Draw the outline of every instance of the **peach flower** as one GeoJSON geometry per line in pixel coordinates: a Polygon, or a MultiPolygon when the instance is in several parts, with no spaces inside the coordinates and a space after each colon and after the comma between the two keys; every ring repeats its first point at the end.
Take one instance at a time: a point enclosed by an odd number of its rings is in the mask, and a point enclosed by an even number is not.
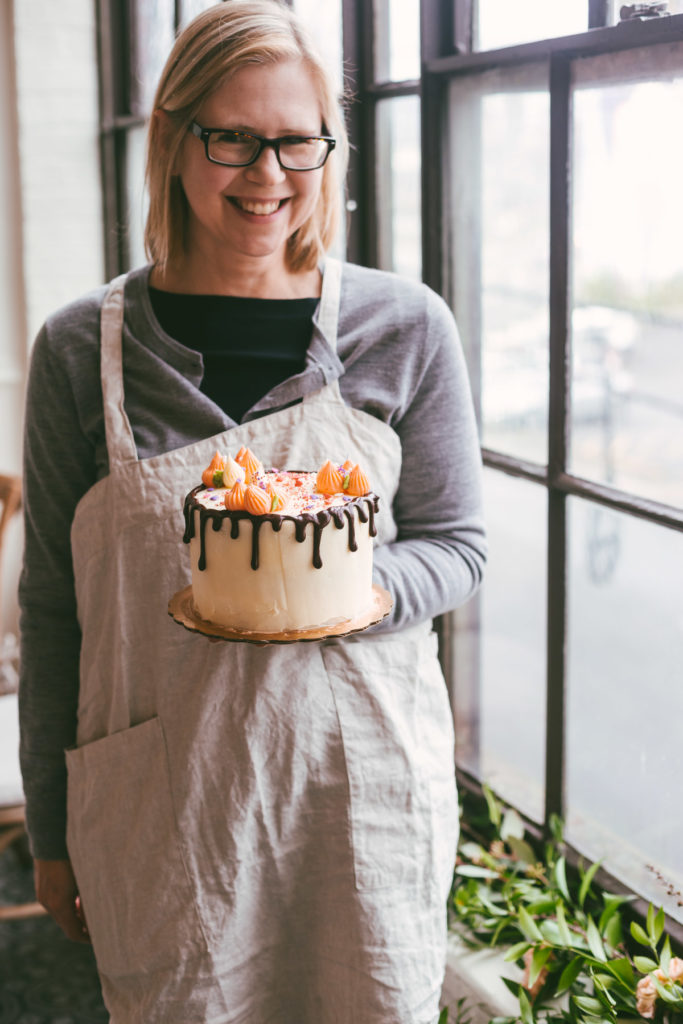
{"type": "Polygon", "coordinates": [[[649,1019],[653,1018],[655,1012],[654,1007],[657,995],[657,991],[652,979],[649,975],[640,979],[637,985],[636,994],[636,1004],[637,1012],[644,1018],[649,1019]]]}
{"type": "Polygon", "coordinates": [[[661,982],[665,983],[669,981],[677,982],[683,980],[683,959],[676,957],[672,957],[669,963],[668,974],[665,974],[661,969],[657,969],[654,973],[656,978],[661,982]]]}

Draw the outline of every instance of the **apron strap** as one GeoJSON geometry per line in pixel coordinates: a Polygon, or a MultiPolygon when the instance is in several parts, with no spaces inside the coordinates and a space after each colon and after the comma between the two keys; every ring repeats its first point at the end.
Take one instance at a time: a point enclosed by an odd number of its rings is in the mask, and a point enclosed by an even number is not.
{"type": "Polygon", "coordinates": [[[102,307],[100,344],[101,358],[101,376],[106,444],[110,468],[139,459],[132,429],[124,407],[123,367],[122,362],[122,334],[123,330],[125,273],[111,282],[102,307]]]}
{"type": "Polygon", "coordinates": [[[340,261],[329,256],[325,261],[318,319],[318,327],[332,348],[336,353],[337,345],[338,321],[341,289],[342,265],[340,261]]]}
{"type": "MultiPolygon", "coordinates": [[[[341,291],[342,267],[341,261],[332,257],[327,257],[324,266],[320,305],[317,320],[318,328],[332,348],[336,354],[337,344],[339,310],[341,291]]],[[[345,404],[341,395],[338,378],[335,379],[317,391],[304,396],[303,401],[306,405],[326,403],[345,404]]]]}

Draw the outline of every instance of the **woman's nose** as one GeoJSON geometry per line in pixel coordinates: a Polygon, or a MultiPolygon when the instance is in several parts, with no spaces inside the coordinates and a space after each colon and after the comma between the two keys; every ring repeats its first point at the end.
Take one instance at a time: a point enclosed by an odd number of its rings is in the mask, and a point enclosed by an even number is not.
{"type": "Polygon", "coordinates": [[[248,176],[251,180],[269,184],[275,182],[281,182],[286,174],[279,164],[275,150],[272,146],[265,146],[256,161],[247,167],[248,176]]]}

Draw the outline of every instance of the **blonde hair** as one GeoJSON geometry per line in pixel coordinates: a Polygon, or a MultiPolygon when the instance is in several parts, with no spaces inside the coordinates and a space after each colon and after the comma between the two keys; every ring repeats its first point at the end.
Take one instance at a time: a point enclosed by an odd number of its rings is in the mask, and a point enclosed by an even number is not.
{"type": "Polygon", "coordinates": [[[144,237],[147,256],[161,269],[184,252],[187,234],[188,205],[179,177],[172,172],[188,129],[204,101],[224,80],[248,64],[272,64],[286,60],[301,60],[310,73],[317,87],[325,133],[336,137],[336,148],[324,166],[319,200],[313,213],[287,242],[287,260],[290,270],[314,269],[334,239],[341,211],[341,187],[348,159],[348,143],[341,106],[330,76],[297,17],[279,0],[225,0],[194,18],[179,35],[163,69],[155,97],[147,139],[146,178],[150,199],[144,237]],[[165,111],[167,117],[154,116],[157,111],[165,111]]]}

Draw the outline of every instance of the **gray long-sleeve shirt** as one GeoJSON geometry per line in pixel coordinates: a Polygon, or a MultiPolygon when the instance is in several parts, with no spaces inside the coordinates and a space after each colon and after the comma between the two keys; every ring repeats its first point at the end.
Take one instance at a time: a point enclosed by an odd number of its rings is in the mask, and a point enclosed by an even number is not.
{"type": "MultiPolygon", "coordinates": [[[[480,496],[480,454],[465,365],[452,315],[443,301],[429,289],[386,273],[344,264],[337,354],[314,333],[304,371],[274,388],[246,413],[243,422],[283,407],[338,377],[345,402],[388,423],[399,435],[403,453],[400,484],[394,506],[397,540],[375,551],[375,580],[392,593],[395,608],[379,629],[396,630],[455,608],[472,595],[481,579],[486,552],[480,496]]],[[[20,695],[21,751],[28,828],[35,857],[65,858],[66,778],[64,749],[74,743],[78,702],[80,635],[76,612],[70,533],[75,506],[88,489],[108,471],[99,369],[100,308],[106,289],[101,288],[52,315],[43,327],[34,345],[29,380],[25,434],[25,556],[20,588],[22,654],[20,695]]],[[[125,405],[141,460],[195,442],[237,425],[199,389],[203,372],[202,357],[165,334],[155,319],[148,295],[149,266],[129,274],[125,294],[123,353],[125,405]]]]}

